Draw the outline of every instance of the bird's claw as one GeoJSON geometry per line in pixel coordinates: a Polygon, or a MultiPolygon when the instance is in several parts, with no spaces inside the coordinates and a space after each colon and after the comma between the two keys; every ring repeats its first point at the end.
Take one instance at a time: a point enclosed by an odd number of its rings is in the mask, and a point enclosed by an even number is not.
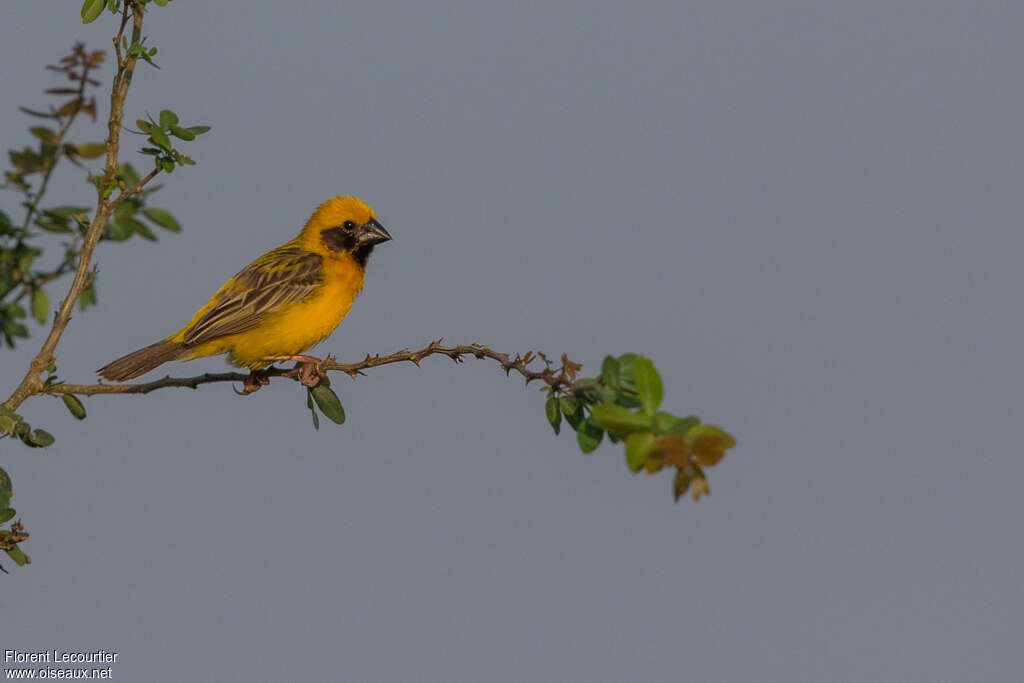
{"type": "Polygon", "coordinates": [[[324,360],[312,356],[301,354],[286,356],[269,356],[264,360],[275,361],[294,361],[298,363],[297,369],[299,370],[298,378],[301,384],[309,388],[313,388],[319,384],[322,378],[326,376],[326,372],[323,368],[324,360]]]}
{"type": "Polygon", "coordinates": [[[326,374],[323,368],[323,361],[315,358],[313,362],[303,362],[300,369],[299,380],[302,385],[311,388],[317,386],[326,374]]]}
{"type": "Polygon", "coordinates": [[[240,391],[232,387],[232,391],[241,396],[246,396],[257,391],[263,386],[269,384],[269,378],[254,370],[250,372],[249,377],[244,381],[242,390],[240,391]]]}

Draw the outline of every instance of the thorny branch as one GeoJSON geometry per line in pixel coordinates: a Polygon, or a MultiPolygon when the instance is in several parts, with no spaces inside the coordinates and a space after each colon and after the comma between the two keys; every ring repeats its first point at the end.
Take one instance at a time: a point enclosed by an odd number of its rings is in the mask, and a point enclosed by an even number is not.
{"type": "MultiPolygon", "coordinates": [[[[439,339],[418,350],[405,349],[385,356],[375,355],[353,363],[340,363],[329,356],[322,364],[323,370],[344,372],[354,379],[366,369],[402,362],[411,362],[419,366],[420,360],[433,355],[444,355],[456,362],[463,362],[465,356],[494,359],[508,375],[514,370],[524,377],[527,384],[533,381],[542,381],[553,389],[565,393],[574,393],[576,375],[581,366],[562,355],[561,366],[555,366],[544,354],[531,352],[514,356],[499,352],[477,343],[466,345],[444,346],[439,339]],[[530,365],[539,358],[545,366],[541,369],[531,369],[530,365]]],[[[56,395],[67,393],[83,395],[114,394],[146,394],[159,389],[173,387],[196,388],[200,385],[221,382],[243,382],[249,376],[236,372],[208,373],[194,377],[182,378],[167,377],[147,383],[127,384],[78,384],[56,383],[40,392],[56,395]]],[[[261,373],[266,377],[282,377],[298,379],[298,368],[283,368],[271,367],[261,373]]]]}

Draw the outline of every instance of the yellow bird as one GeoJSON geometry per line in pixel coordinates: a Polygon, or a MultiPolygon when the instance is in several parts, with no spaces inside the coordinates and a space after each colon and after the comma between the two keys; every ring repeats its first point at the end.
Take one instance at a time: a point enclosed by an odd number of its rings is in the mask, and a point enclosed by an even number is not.
{"type": "Polygon", "coordinates": [[[309,387],[319,382],[321,360],[301,354],[329,335],[344,318],[363,286],[366,263],[375,245],[392,239],[369,206],[356,197],[336,197],[320,205],[296,238],[256,259],[224,284],[181,330],[162,340],[116,360],[97,371],[102,378],[113,381],[128,381],[172,360],[188,360],[227,352],[229,363],[252,370],[243,393],[251,393],[268,381],[255,372],[277,361],[292,360],[302,363],[301,382],[309,387]]]}

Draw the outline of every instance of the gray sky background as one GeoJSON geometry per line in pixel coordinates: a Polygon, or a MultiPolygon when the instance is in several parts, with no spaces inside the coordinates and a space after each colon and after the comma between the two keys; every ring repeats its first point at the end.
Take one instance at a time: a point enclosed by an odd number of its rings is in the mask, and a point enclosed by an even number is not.
{"type": "MultiPolygon", "coordinates": [[[[313,432],[301,389],[281,382],[242,400],[225,385],[87,400],[89,419],[80,425],[54,400],[32,400],[23,413],[59,437],[42,453],[0,442],[34,563],[0,578],[0,648],[119,651],[114,680],[131,681],[540,681],[1019,681],[1024,624],[1021,542],[1021,306],[1024,5],[1010,2],[796,2],[259,3],[235,1],[157,7],[146,24],[162,70],[141,68],[127,106],[131,118],[167,107],[214,130],[191,147],[199,166],[170,176],[154,203],[174,210],[186,230],[150,243],[103,246],[98,307],[74,318],[59,352],[62,377],[88,382],[95,367],[177,330],[223,281],[252,258],[294,236],[319,201],[352,193],[370,202],[395,239],[374,253],[363,294],[337,332],[317,350],[351,360],[435,339],[569,354],[594,374],[604,353],[641,352],[653,357],[666,382],[665,408],[723,425],[740,445],[710,473],[711,498],[672,504],[670,475],[631,477],[616,446],[583,456],[570,435],[552,436],[538,394],[482,360],[456,367],[442,358],[376,370],[355,382],[336,378],[350,421],[313,432]]],[[[79,39],[106,48],[114,19],[80,26],[77,3],[5,3],[0,45],[0,126],[7,148],[30,140],[16,104],[39,104],[56,79],[41,69],[79,39]]],[[[42,336],[2,357],[4,392],[14,385],[42,336]]],[[[55,180],[53,199],[88,201],[89,187],[69,168],[55,180]]],[[[168,368],[178,375],[225,368],[217,357],[168,368]]],[[[17,215],[16,194],[3,193],[0,206],[17,215]]]]}

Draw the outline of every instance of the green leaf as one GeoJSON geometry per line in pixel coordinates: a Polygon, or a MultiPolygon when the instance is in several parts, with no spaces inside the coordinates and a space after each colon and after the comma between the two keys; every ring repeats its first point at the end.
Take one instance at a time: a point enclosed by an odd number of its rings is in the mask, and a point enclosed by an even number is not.
{"type": "Polygon", "coordinates": [[[95,283],[91,283],[84,288],[83,289],[78,299],[79,308],[84,311],[88,306],[96,303],[96,294],[95,283]]]}
{"type": "Polygon", "coordinates": [[[156,63],[152,61],[151,52],[155,54],[155,49],[149,52],[142,48],[139,55],[144,61],[158,69],[161,68],[156,63]]]}
{"type": "Polygon", "coordinates": [[[12,483],[9,476],[6,471],[0,468],[0,501],[3,501],[5,508],[12,494],[12,483]]]}
{"type": "Polygon", "coordinates": [[[554,396],[549,396],[545,404],[545,410],[547,418],[557,436],[560,432],[561,419],[561,414],[559,406],[559,398],[554,396]]]}
{"type": "Polygon", "coordinates": [[[307,407],[311,412],[313,425],[315,430],[319,430],[319,420],[316,409],[313,402],[311,390],[307,388],[307,407]]]}
{"type": "Polygon", "coordinates": [[[577,430],[584,418],[583,411],[583,403],[579,399],[569,396],[564,396],[559,399],[559,403],[562,413],[573,430],[577,430]]]}
{"type": "Polygon", "coordinates": [[[616,359],[618,370],[616,403],[624,407],[631,408],[635,408],[640,407],[641,403],[636,393],[636,387],[634,381],[634,366],[635,360],[639,357],[635,354],[623,354],[616,359]]]}
{"type": "Polygon", "coordinates": [[[685,436],[690,429],[700,423],[699,417],[691,416],[682,418],[663,412],[657,412],[654,417],[654,431],[659,434],[673,435],[678,436],[685,436]]]}
{"type": "Polygon", "coordinates": [[[688,489],[694,477],[694,471],[690,468],[682,468],[677,470],[673,483],[673,493],[674,499],[677,503],[688,489]]]}
{"type": "Polygon", "coordinates": [[[7,415],[0,414],[0,434],[12,434],[17,420],[7,415]]]}
{"type": "Polygon", "coordinates": [[[167,3],[171,0],[152,0],[156,3],[155,4],[161,7],[163,7],[167,5],[167,3]]]}
{"type": "Polygon", "coordinates": [[[174,232],[181,232],[181,227],[177,220],[168,212],[162,209],[148,207],[143,209],[143,214],[151,221],[169,231],[174,232]]]}
{"type": "Polygon", "coordinates": [[[576,390],[574,395],[581,398],[589,404],[605,403],[614,401],[616,395],[614,390],[602,384],[595,378],[582,378],[575,381],[574,385],[576,390]]]}
{"type": "Polygon", "coordinates": [[[130,164],[122,164],[119,169],[118,175],[129,187],[133,187],[137,185],[141,182],[141,178],[130,164]]]}
{"type": "Polygon", "coordinates": [[[605,357],[602,366],[600,378],[603,383],[614,390],[618,390],[620,386],[619,382],[620,378],[619,363],[616,359],[609,355],[605,357]]]}
{"type": "Polygon", "coordinates": [[[22,439],[26,444],[35,447],[47,447],[51,445],[55,442],[55,438],[49,433],[42,429],[35,429],[22,439]]]}
{"type": "Polygon", "coordinates": [[[635,392],[634,375],[634,367],[635,361],[639,356],[636,354],[629,353],[619,356],[617,360],[619,369],[619,380],[621,388],[627,391],[635,392]]]}
{"type": "Polygon", "coordinates": [[[15,509],[11,508],[8,508],[0,510],[0,524],[5,523],[14,517],[16,513],[15,509]]]}
{"type": "Polygon", "coordinates": [[[143,119],[137,119],[136,124],[140,131],[147,134],[149,133],[152,126],[152,124],[147,121],[143,119]]]}
{"type": "Polygon", "coordinates": [[[25,107],[19,106],[18,108],[21,112],[34,117],[51,119],[56,117],[53,114],[30,109],[25,107]]]}
{"type": "Polygon", "coordinates": [[[45,291],[41,289],[35,289],[32,293],[31,304],[33,315],[40,324],[45,324],[49,315],[50,305],[48,297],[45,291]]]}
{"type": "Polygon", "coordinates": [[[702,467],[715,466],[724,456],[726,451],[736,446],[736,441],[732,436],[717,426],[709,424],[702,424],[692,428],[686,437],[689,442],[696,461],[702,467]]]}
{"type": "Polygon", "coordinates": [[[592,452],[597,448],[601,441],[604,433],[602,429],[595,425],[590,419],[586,419],[581,423],[577,432],[577,438],[579,446],[583,452],[588,454],[592,452]]]}
{"type": "Polygon", "coordinates": [[[186,129],[197,136],[205,133],[212,129],[210,126],[201,125],[197,126],[191,126],[186,129]]]}
{"type": "Polygon", "coordinates": [[[46,231],[56,233],[72,233],[75,231],[69,225],[63,222],[38,218],[33,222],[36,226],[46,231]]]}
{"type": "Polygon", "coordinates": [[[183,128],[176,125],[172,125],[168,128],[172,134],[181,139],[187,141],[195,140],[196,134],[186,128],[183,128]]]}
{"type": "Polygon", "coordinates": [[[123,220],[130,225],[134,233],[138,234],[148,240],[153,241],[157,241],[156,235],[143,223],[133,218],[128,218],[123,220]]]}
{"type": "Polygon", "coordinates": [[[649,432],[641,432],[629,435],[626,440],[626,450],[625,452],[627,465],[631,472],[638,473],[643,467],[646,460],[647,454],[654,440],[654,435],[649,432]]]}
{"type": "Polygon", "coordinates": [[[29,271],[35,259],[41,252],[40,250],[32,249],[20,249],[16,252],[18,255],[18,267],[24,272],[29,271]]]}
{"type": "Polygon", "coordinates": [[[66,102],[54,112],[54,116],[59,118],[61,117],[74,115],[80,110],[84,102],[82,98],[75,98],[66,102]]]}
{"type": "Polygon", "coordinates": [[[314,401],[324,415],[339,425],[344,424],[346,417],[340,400],[336,394],[321,379],[321,383],[311,389],[310,392],[314,401]]]}
{"type": "Polygon", "coordinates": [[[62,396],[63,401],[69,411],[76,419],[81,420],[85,419],[86,413],[84,406],[78,397],[73,394],[65,393],[62,396]]]}
{"type": "Polygon", "coordinates": [[[28,329],[23,325],[12,320],[9,319],[4,322],[4,331],[11,337],[28,337],[28,329]]]}
{"type": "Polygon", "coordinates": [[[650,359],[639,355],[634,362],[634,381],[637,393],[640,399],[642,408],[646,413],[653,415],[660,405],[663,395],[663,391],[661,379],[650,359]]]}
{"type": "MultiPolygon", "coordinates": [[[[10,558],[17,564],[20,566],[24,566],[28,560],[25,554],[19,547],[16,546],[5,551],[10,558]]],[[[103,0],[99,0],[102,9],[103,0]]]]}
{"type": "Polygon", "coordinates": [[[117,220],[112,220],[107,223],[104,232],[105,236],[119,242],[124,241],[130,238],[132,233],[131,226],[117,220]]]}
{"type": "Polygon", "coordinates": [[[159,117],[159,124],[162,129],[167,129],[178,124],[179,120],[178,116],[173,112],[165,109],[160,112],[159,117]]]}
{"type": "Polygon", "coordinates": [[[59,206],[44,210],[43,212],[48,215],[61,218],[71,218],[80,213],[87,213],[90,209],[87,207],[83,207],[66,205],[59,206]]]}
{"type": "Polygon", "coordinates": [[[160,128],[152,127],[150,131],[150,136],[149,140],[155,145],[169,152],[172,149],[170,141],[166,133],[160,128]]]}
{"type": "Polygon", "coordinates": [[[643,413],[631,411],[621,406],[612,404],[601,404],[591,408],[591,420],[601,428],[619,434],[626,434],[643,431],[649,431],[652,426],[652,420],[650,416],[643,413]]]}
{"type": "MultiPolygon", "coordinates": [[[[43,143],[52,144],[56,143],[57,136],[56,132],[51,128],[43,126],[34,126],[29,128],[31,134],[43,143]]],[[[77,90],[71,90],[71,93],[77,93],[77,90]]]]}
{"type": "Polygon", "coordinates": [[[97,158],[105,154],[106,148],[103,143],[84,143],[75,146],[75,151],[78,156],[89,159],[97,158]]]}
{"type": "Polygon", "coordinates": [[[81,10],[81,16],[83,24],[88,24],[95,20],[102,12],[105,6],[105,0],[85,0],[81,10]]]}

